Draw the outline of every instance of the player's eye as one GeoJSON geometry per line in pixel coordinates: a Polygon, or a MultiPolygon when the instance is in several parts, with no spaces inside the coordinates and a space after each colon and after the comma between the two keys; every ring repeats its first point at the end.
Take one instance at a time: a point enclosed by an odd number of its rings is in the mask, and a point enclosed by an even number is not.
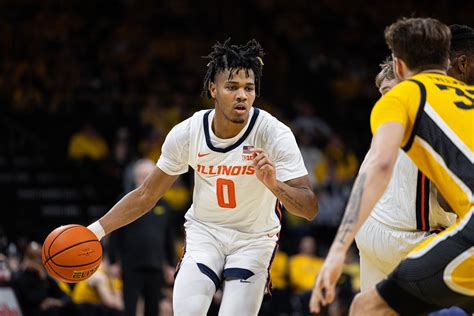
{"type": "Polygon", "coordinates": [[[256,89],[252,86],[249,86],[244,89],[249,92],[250,92],[255,90],[256,89]]]}
{"type": "Polygon", "coordinates": [[[237,87],[235,86],[227,86],[226,88],[229,90],[233,91],[237,89],[237,87]]]}

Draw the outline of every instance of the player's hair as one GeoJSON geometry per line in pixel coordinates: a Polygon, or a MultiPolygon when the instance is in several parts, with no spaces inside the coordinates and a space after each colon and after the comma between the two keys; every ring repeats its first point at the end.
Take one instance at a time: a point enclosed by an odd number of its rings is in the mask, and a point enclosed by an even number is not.
{"type": "Polygon", "coordinates": [[[461,54],[470,55],[474,55],[474,29],[466,25],[453,24],[449,26],[452,34],[451,45],[451,58],[455,57],[461,54]]]}
{"type": "Polygon", "coordinates": [[[251,69],[253,71],[255,78],[256,95],[259,96],[260,92],[260,85],[262,76],[264,51],[260,44],[254,39],[250,40],[244,45],[230,45],[230,37],[223,43],[218,42],[211,48],[213,48],[212,52],[203,58],[211,59],[207,65],[207,72],[204,78],[202,95],[207,95],[208,99],[212,97],[209,91],[209,84],[214,81],[215,77],[217,74],[226,70],[230,70],[229,79],[234,75],[235,71],[242,69],[246,71],[247,76],[249,75],[248,71],[251,69]]]}
{"type": "Polygon", "coordinates": [[[393,23],[385,29],[385,39],[387,44],[392,51],[394,57],[401,58],[411,70],[418,71],[435,68],[436,69],[446,69],[448,63],[450,48],[451,33],[449,27],[441,22],[432,18],[402,18],[393,23]]]}
{"type": "Polygon", "coordinates": [[[395,76],[393,68],[393,59],[389,56],[379,65],[381,69],[381,71],[376,75],[375,80],[375,84],[377,88],[380,88],[381,84],[384,79],[391,80],[395,79],[395,76]]]}

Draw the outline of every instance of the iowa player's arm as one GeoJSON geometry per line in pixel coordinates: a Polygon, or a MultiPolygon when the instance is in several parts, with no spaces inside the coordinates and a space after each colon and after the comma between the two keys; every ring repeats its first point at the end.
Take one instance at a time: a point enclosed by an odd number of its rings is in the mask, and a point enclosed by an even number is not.
{"type": "Polygon", "coordinates": [[[419,105],[420,91],[413,88],[411,83],[401,83],[380,99],[373,109],[371,117],[371,124],[374,135],[372,141],[371,146],[354,184],[343,218],[326,260],[317,278],[310,302],[310,312],[320,312],[320,304],[327,305],[335,299],[335,286],[342,272],[347,251],[352,243],[358,230],[367,218],[377,202],[383,194],[390,180],[397,157],[399,148],[405,144],[409,138],[412,124],[409,118],[408,112],[412,104],[419,105]],[[413,94],[407,99],[407,93],[413,94]]]}

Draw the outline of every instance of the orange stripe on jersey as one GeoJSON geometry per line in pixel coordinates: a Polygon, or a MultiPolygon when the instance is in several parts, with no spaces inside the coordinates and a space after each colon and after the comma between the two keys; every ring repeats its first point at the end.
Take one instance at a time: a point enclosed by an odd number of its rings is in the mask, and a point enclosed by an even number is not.
{"type": "Polygon", "coordinates": [[[437,187],[457,215],[461,218],[467,213],[472,206],[467,195],[462,186],[456,178],[443,162],[436,159],[435,154],[427,150],[425,145],[421,139],[416,137],[414,142],[408,154],[410,157],[420,170],[425,170],[424,174],[435,183],[437,187]]]}
{"type": "Polygon", "coordinates": [[[268,266],[267,271],[268,274],[266,287],[267,289],[267,293],[270,295],[272,295],[271,290],[271,266],[278,250],[279,246],[278,242],[277,242],[273,251],[271,259],[268,266]]]}
{"type": "Polygon", "coordinates": [[[280,222],[282,221],[282,217],[283,217],[281,209],[281,204],[279,200],[277,199],[275,207],[275,213],[276,213],[278,217],[280,222]]]}
{"type": "Polygon", "coordinates": [[[428,231],[430,230],[429,219],[429,187],[430,183],[427,177],[422,173],[418,171],[417,183],[416,200],[416,214],[417,230],[428,231]]]}
{"type": "Polygon", "coordinates": [[[422,230],[426,230],[426,224],[424,216],[425,214],[425,195],[424,193],[426,189],[425,186],[425,176],[423,173],[421,183],[422,181],[422,187],[421,192],[422,190],[421,203],[421,212],[422,226],[422,230]]]}

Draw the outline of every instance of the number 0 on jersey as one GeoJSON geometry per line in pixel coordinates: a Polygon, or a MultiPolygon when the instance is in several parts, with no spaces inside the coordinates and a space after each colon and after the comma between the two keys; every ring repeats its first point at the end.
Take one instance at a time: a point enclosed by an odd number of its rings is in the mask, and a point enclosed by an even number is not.
{"type": "Polygon", "coordinates": [[[217,190],[216,195],[217,193],[217,197],[218,205],[223,208],[235,208],[236,206],[235,189],[235,185],[233,181],[228,179],[218,178],[216,182],[217,190]]]}

